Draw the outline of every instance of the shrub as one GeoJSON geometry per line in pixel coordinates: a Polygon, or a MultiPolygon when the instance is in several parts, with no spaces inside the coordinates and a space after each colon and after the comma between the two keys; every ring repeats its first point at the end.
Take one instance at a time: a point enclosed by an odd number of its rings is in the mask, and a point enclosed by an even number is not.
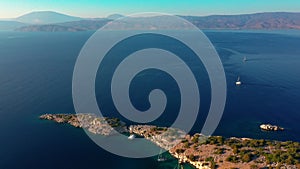
{"type": "Polygon", "coordinates": [[[185,150],[181,149],[177,149],[174,151],[178,154],[180,154],[184,153],[185,150]]]}
{"type": "Polygon", "coordinates": [[[196,157],[192,154],[188,156],[189,160],[194,161],[196,160],[196,157]]]}
{"type": "Polygon", "coordinates": [[[236,163],[238,162],[238,157],[230,155],[230,157],[229,155],[226,159],[226,161],[236,163]]]}
{"type": "Polygon", "coordinates": [[[249,162],[253,159],[250,158],[252,158],[250,153],[247,153],[242,156],[242,161],[245,162],[249,162]]]}
{"type": "Polygon", "coordinates": [[[253,164],[250,166],[250,169],[257,169],[259,167],[257,165],[253,164]]]}
{"type": "Polygon", "coordinates": [[[216,154],[224,154],[224,148],[217,148],[217,150],[213,153],[216,154]]]}
{"type": "Polygon", "coordinates": [[[210,165],[211,163],[210,168],[212,169],[216,169],[217,167],[215,162],[213,161],[211,161],[210,165]]]}
{"type": "Polygon", "coordinates": [[[214,160],[213,157],[209,157],[205,159],[205,161],[210,162],[214,160]]]}
{"type": "Polygon", "coordinates": [[[233,147],[233,152],[234,154],[238,154],[239,152],[238,147],[236,146],[233,147]]]}
{"type": "Polygon", "coordinates": [[[184,143],[184,148],[189,148],[189,143],[187,142],[184,143]]]}

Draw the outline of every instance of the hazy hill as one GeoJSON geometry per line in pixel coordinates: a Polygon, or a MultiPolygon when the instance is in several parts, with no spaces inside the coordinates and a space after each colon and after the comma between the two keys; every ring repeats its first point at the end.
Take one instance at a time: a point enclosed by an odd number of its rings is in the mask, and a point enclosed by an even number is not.
{"type": "Polygon", "coordinates": [[[38,31],[43,32],[53,32],[62,31],[60,32],[67,31],[73,31],[71,32],[79,31],[83,31],[96,30],[100,28],[106,24],[108,22],[112,20],[104,19],[94,19],[92,20],[84,20],[69,22],[53,24],[41,25],[33,25],[20,27],[14,30],[17,30],[15,31],[30,32],[34,32],[38,31]]]}
{"type": "Polygon", "coordinates": [[[275,12],[273,13],[259,13],[255,14],[233,15],[215,15],[203,17],[191,16],[181,16],[190,21],[198,27],[202,29],[300,29],[300,13],[275,12]]]}
{"type": "Polygon", "coordinates": [[[113,14],[106,17],[108,19],[114,20],[125,16],[121,15],[122,14],[113,14]]]}
{"type": "Polygon", "coordinates": [[[63,23],[57,24],[61,26],[73,27],[78,29],[87,30],[96,30],[100,28],[110,21],[112,21],[112,20],[104,18],[103,19],[99,19],[85,20],[76,21],[63,23]]]}
{"type": "Polygon", "coordinates": [[[1,22],[0,20],[0,30],[13,30],[20,27],[26,26],[27,24],[22,23],[15,21],[6,21],[2,20],[1,22]]]}
{"type": "MultiPolygon", "coordinates": [[[[276,12],[271,13],[259,13],[255,14],[233,15],[226,15],[198,16],[180,16],[191,22],[198,27],[202,29],[263,29],[267,30],[272,29],[300,29],[300,13],[276,12]]],[[[53,12],[39,12],[35,13],[32,13],[18,18],[17,20],[25,22],[26,21],[30,21],[36,25],[23,26],[16,29],[18,31],[81,31],[96,30],[100,28],[107,23],[121,16],[122,15],[112,15],[107,18],[93,19],[86,19],[75,17],[65,15],[53,12]],[[37,22],[41,24],[42,23],[46,23],[48,24],[40,25],[36,24],[37,22]],[[32,19],[34,18],[39,18],[36,20],[32,19]]],[[[145,25],[151,26],[145,19],[141,18],[136,18],[137,23],[133,24],[125,24],[121,21],[114,26],[119,29],[128,29],[128,27],[140,29],[146,29],[145,25]],[[143,22],[148,23],[143,25],[143,22]]],[[[179,29],[182,25],[175,23],[170,23],[165,18],[164,20],[162,16],[159,22],[166,29],[179,29]]]]}
{"type": "Polygon", "coordinates": [[[15,19],[16,21],[24,23],[33,24],[49,24],[66,22],[82,20],[82,18],[71,16],[50,11],[41,11],[37,12],[33,12],[28,14],[26,14],[15,19]]]}

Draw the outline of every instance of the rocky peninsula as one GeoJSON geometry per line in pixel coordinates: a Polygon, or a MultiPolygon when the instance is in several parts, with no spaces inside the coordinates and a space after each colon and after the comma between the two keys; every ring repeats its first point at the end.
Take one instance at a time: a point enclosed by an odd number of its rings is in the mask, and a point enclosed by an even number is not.
{"type": "Polygon", "coordinates": [[[178,129],[164,127],[160,127],[152,125],[132,125],[128,127],[118,119],[114,118],[100,118],[91,114],[47,114],[40,116],[41,119],[52,120],[59,123],[67,123],[73,126],[81,128],[85,128],[89,131],[95,134],[99,134],[108,136],[113,134],[117,131],[121,133],[129,133],[139,135],[152,142],[164,149],[169,150],[169,153],[176,158],[182,163],[189,163],[198,169],[234,169],[263,169],[267,168],[292,169],[300,169],[300,143],[289,141],[284,142],[280,141],[275,141],[260,139],[261,140],[246,138],[225,138],[221,136],[212,136],[208,137],[198,133],[191,135],[187,134],[183,131],[178,129]]]}
{"type": "Polygon", "coordinates": [[[123,122],[116,118],[112,118],[104,117],[102,118],[97,116],[93,114],[45,114],[40,116],[40,119],[49,120],[56,121],[54,122],[61,123],[67,123],[75,127],[79,128],[83,128],[94,134],[98,134],[107,136],[115,134],[117,132],[121,133],[125,133],[128,132],[127,128],[124,122],[123,122]]]}

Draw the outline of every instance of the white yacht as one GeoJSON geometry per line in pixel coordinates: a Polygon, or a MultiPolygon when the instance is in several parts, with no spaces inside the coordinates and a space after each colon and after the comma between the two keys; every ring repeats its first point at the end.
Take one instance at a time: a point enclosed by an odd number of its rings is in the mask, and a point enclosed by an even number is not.
{"type": "Polygon", "coordinates": [[[136,139],[134,138],[137,137],[133,134],[132,134],[127,138],[130,140],[136,139]]]}
{"type": "Polygon", "coordinates": [[[238,86],[242,84],[241,80],[240,82],[240,78],[239,76],[236,82],[237,87],[238,86]]]}

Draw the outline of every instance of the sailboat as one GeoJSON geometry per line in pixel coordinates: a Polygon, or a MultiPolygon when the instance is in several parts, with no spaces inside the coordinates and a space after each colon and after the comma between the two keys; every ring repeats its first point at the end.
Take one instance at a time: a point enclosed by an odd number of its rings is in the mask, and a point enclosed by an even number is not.
{"type": "Polygon", "coordinates": [[[237,87],[238,86],[242,84],[242,82],[240,80],[240,76],[239,76],[236,82],[237,87]]]}
{"type": "Polygon", "coordinates": [[[243,62],[246,62],[247,60],[246,55],[245,57],[244,55],[243,62]]]}
{"type": "Polygon", "coordinates": [[[163,158],[163,153],[162,149],[161,149],[158,155],[157,161],[160,162],[166,161],[168,159],[164,157],[163,158]]]}

